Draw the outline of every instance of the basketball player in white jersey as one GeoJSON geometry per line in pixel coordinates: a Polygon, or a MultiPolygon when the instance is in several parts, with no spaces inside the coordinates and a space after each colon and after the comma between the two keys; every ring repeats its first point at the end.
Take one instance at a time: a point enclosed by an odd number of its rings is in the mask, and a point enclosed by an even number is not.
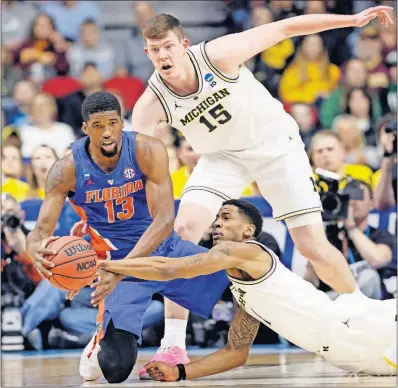
{"type": "Polygon", "coordinates": [[[360,293],[340,295],[335,301],[330,300],[327,295],[286,268],[274,253],[255,240],[262,229],[262,214],[255,206],[245,200],[232,200],[224,202],[213,224],[212,236],[215,245],[209,252],[179,259],[156,257],[141,258],[133,260],[104,261],[99,264],[100,269],[144,279],[165,281],[178,278],[189,278],[225,269],[232,283],[231,289],[238,308],[231,323],[227,346],[205,358],[185,365],[172,366],[155,360],[144,366],[154,380],[174,381],[185,377],[190,379],[222,372],[244,364],[261,322],[291,342],[308,351],[319,354],[332,364],[346,371],[379,375],[396,375],[396,369],[391,364],[397,361],[384,359],[384,353],[391,344],[396,341],[396,307],[395,300],[378,301],[369,299],[360,293]]]}
{"type": "MultiPolygon", "coordinates": [[[[320,279],[338,292],[353,292],[356,286],[355,281],[342,254],[327,241],[321,219],[321,204],[314,182],[311,169],[297,125],[290,115],[285,112],[281,103],[272,97],[244,65],[247,60],[288,37],[317,33],[329,29],[364,26],[378,16],[383,26],[393,22],[387,12],[393,8],[381,6],[368,9],[356,15],[337,15],[327,14],[298,16],[250,29],[241,33],[229,35],[191,47],[184,35],[180,22],[171,15],[161,14],[148,21],[142,32],[145,40],[145,51],[156,69],[146,90],[136,104],[133,111],[132,129],[152,136],[159,122],[166,122],[182,132],[197,153],[201,153],[202,157],[191,175],[183,193],[176,221],[175,228],[182,238],[197,243],[214,218],[223,201],[232,198],[238,198],[246,186],[255,180],[264,197],[273,208],[273,215],[276,220],[285,220],[297,248],[312,264],[320,279]]],[[[165,299],[165,334],[159,354],[173,348],[173,354],[165,357],[186,359],[185,344],[186,321],[189,312],[165,299]]],[[[117,279],[104,278],[101,291],[111,292],[117,279]]]]}

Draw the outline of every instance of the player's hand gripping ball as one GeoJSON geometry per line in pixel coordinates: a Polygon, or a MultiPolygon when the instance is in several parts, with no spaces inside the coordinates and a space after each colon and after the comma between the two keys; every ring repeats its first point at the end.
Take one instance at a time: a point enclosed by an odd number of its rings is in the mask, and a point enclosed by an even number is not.
{"type": "Polygon", "coordinates": [[[77,290],[89,284],[96,278],[97,264],[97,256],[95,252],[87,241],[78,237],[72,236],[64,236],[50,243],[46,248],[53,249],[58,252],[55,256],[46,256],[46,259],[55,265],[50,269],[52,274],[48,279],[54,286],[60,289],[68,291],[73,290],[77,290]]]}

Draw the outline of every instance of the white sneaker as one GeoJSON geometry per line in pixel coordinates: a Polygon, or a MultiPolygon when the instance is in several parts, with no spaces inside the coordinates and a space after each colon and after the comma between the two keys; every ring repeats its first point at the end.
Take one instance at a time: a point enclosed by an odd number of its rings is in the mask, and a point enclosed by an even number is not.
{"type": "Polygon", "coordinates": [[[94,335],[88,344],[85,348],[81,356],[80,361],[79,368],[79,372],[82,378],[86,381],[93,381],[97,379],[102,376],[102,372],[98,362],[97,356],[100,349],[99,343],[94,344],[95,339],[96,335],[94,335]]]}
{"type": "Polygon", "coordinates": [[[387,363],[391,366],[396,369],[397,367],[397,350],[396,343],[393,343],[389,348],[384,355],[384,358],[387,363]]]}

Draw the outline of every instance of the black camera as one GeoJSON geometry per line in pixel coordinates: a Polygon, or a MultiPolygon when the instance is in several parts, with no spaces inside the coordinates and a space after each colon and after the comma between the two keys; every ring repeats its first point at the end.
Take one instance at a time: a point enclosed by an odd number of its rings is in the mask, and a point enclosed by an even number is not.
{"type": "Polygon", "coordinates": [[[341,251],[342,251],[342,241],[339,236],[343,229],[341,222],[347,218],[350,199],[357,200],[363,200],[364,196],[363,190],[360,186],[360,182],[348,177],[341,178],[339,175],[329,171],[321,169],[316,169],[315,171],[318,175],[317,186],[318,184],[320,197],[323,208],[322,216],[325,227],[325,231],[327,238],[331,244],[341,251]],[[346,186],[342,189],[339,188],[339,184],[343,181],[347,182],[346,186]]]}
{"type": "Polygon", "coordinates": [[[393,144],[392,154],[395,155],[397,154],[397,121],[391,121],[386,124],[384,128],[385,133],[391,133],[394,135],[394,139],[393,144]]]}
{"type": "Polygon", "coordinates": [[[14,230],[18,228],[21,224],[21,219],[16,212],[12,211],[7,211],[9,212],[4,213],[1,218],[2,223],[3,227],[4,225],[14,230]]]}
{"type": "Polygon", "coordinates": [[[316,172],[319,177],[317,181],[321,201],[323,208],[322,219],[326,222],[343,220],[347,218],[349,202],[350,199],[359,200],[363,200],[364,196],[359,182],[347,177],[342,179],[336,174],[326,170],[316,169],[316,172]],[[347,181],[346,185],[343,189],[339,189],[339,185],[341,181],[347,181]]]}

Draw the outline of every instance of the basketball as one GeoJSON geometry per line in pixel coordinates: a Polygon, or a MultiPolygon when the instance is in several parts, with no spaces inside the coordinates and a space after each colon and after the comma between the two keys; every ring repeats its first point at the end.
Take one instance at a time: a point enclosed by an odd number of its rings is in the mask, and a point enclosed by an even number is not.
{"type": "Polygon", "coordinates": [[[56,250],[58,254],[46,256],[46,260],[52,262],[55,266],[50,269],[53,275],[48,280],[56,287],[66,291],[79,289],[91,283],[96,277],[96,271],[97,257],[95,252],[87,241],[81,238],[70,236],[64,236],[50,243],[47,248],[56,250]]]}

